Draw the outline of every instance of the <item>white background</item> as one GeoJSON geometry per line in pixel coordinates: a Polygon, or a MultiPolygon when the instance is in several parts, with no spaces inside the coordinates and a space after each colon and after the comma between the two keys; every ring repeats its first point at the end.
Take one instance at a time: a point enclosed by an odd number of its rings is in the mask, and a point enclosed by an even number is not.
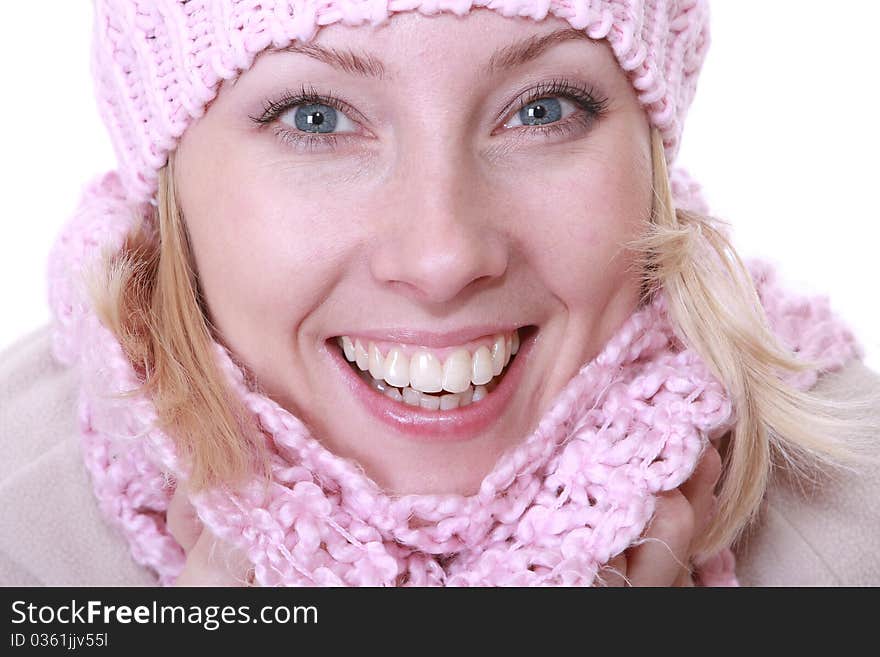
{"type": "MultiPolygon", "coordinates": [[[[776,263],[784,279],[797,290],[830,296],[832,310],[848,322],[867,351],[866,363],[880,372],[880,295],[876,292],[880,214],[875,196],[880,185],[880,127],[877,120],[880,59],[876,31],[880,21],[880,3],[858,0],[816,1],[716,0],[712,5],[712,44],[688,122],[679,161],[701,182],[714,214],[734,224],[734,243],[743,256],[762,256],[776,263]]],[[[88,52],[91,28],[91,5],[87,1],[4,2],[0,44],[0,61],[5,62],[0,119],[3,154],[0,175],[5,214],[0,242],[0,286],[4,307],[0,324],[0,349],[48,321],[45,272],[47,252],[60,227],[74,209],[81,186],[96,173],[113,168],[114,157],[93,101],[88,52]]]]}

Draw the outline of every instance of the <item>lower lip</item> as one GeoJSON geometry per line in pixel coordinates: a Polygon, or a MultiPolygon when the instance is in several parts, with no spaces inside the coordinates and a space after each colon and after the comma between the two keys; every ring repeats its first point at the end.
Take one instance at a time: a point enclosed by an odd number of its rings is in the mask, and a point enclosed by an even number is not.
{"type": "Polygon", "coordinates": [[[510,401],[520,381],[537,332],[531,327],[522,339],[517,353],[494,390],[481,400],[463,407],[444,411],[435,411],[423,409],[392,400],[374,389],[359,377],[338,348],[330,344],[325,346],[333,364],[342,376],[345,384],[352,395],[361,402],[369,413],[392,429],[410,439],[426,442],[457,442],[474,439],[500,418],[510,401]]]}

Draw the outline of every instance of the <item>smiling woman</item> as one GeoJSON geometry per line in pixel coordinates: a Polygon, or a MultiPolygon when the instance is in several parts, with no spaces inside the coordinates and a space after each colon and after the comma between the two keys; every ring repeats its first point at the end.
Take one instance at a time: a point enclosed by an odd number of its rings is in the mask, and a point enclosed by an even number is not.
{"type": "MultiPolygon", "coordinates": [[[[706,3],[621,1],[564,4],[527,16],[475,7],[466,13],[381,10],[370,25],[358,13],[374,3],[340,2],[321,21],[302,6],[287,12],[241,2],[96,3],[98,99],[119,153],[120,167],[92,185],[52,255],[53,356],[81,376],[78,429],[97,504],[122,533],[107,540],[107,550],[132,554],[120,580],[186,584],[334,585],[735,584],[731,545],[762,507],[773,458],[794,472],[873,462],[880,380],[858,363],[859,344],[821,300],[797,297],[780,285],[766,262],[741,263],[721,222],[707,215],[696,185],[673,164],[708,39],[706,3]],[[217,29],[209,46],[177,35],[217,29]]],[[[773,581],[772,567],[756,552],[742,563],[755,584],[773,581]]],[[[868,491],[871,470],[843,490],[868,491]]]]}
{"type": "MultiPolygon", "coordinates": [[[[468,18],[403,14],[376,31],[329,25],[315,38],[324,50],[352,63],[346,48],[382,54],[383,81],[351,74],[300,54],[266,52],[234,84],[223,85],[209,112],[185,132],[173,157],[176,200],[186,224],[207,316],[219,336],[272,399],[305,420],[333,453],[355,458],[385,490],[410,493],[473,492],[504,450],[519,442],[581,365],[591,359],[638,303],[640,279],[619,245],[637,236],[651,211],[650,136],[642,108],[610,49],[585,39],[559,39],[558,21],[511,21],[493,12],[478,12],[468,18]],[[503,359],[489,366],[496,335],[516,336],[527,338],[504,386],[454,413],[461,394],[484,395],[503,359]],[[371,377],[393,387],[400,400],[370,394],[342,361],[336,339],[349,337],[371,377]],[[308,92],[289,92],[289,80],[308,92]],[[525,359],[532,373],[522,378],[525,359]]],[[[363,58],[378,66],[376,54],[363,58]]]]}

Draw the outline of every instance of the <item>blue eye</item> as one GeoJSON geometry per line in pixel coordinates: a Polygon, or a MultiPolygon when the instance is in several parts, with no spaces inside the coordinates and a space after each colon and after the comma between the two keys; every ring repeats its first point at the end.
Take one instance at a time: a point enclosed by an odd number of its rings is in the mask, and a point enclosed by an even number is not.
{"type": "Polygon", "coordinates": [[[342,112],[329,104],[321,103],[310,103],[292,106],[279,115],[278,120],[297,129],[307,133],[330,134],[339,126],[345,129],[346,123],[353,129],[357,126],[342,112]]]}
{"type": "Polygon", "coordinates": [[[263,115],[250,117],[258,126],[279,124],[274,130],[282,142],[305,152],[336,149],[339,141],[353,137],[357,130],[357,124],[346,114],[359,115],[357,111],[346,103],[330,95],[322,95],[313,88],[303,86],[300,92],[287,91],[279,99],[265,101],[263,115]],[[341,133],[333,132],[338,129],[350,131],[341,133]]]}
{"type": "MultiPolygon", "coordinates": [[[[277,100],[266,102],[263,115],[250,118],[259,125],[281,124],[276,128],[276,133],[283,142],[303,151],[334,150],[340,142],[357,136],[358,126],[346,113],[361,116],[359,112],[343,101],[331,95],[321,95],[314,89],[306,89],[304,85],[300,93],[287,92],[277,100]]],[[[560,80],[553,80],[523,93],[514,105],[517,109],[513,117],[503,124],[506,129],[515,129],[518,136],[527,138],[536,134],[545,138],[566,136],[589,128],[606,113],[608,101],[592,89],[560,80]]]]}
{"type": "MultiPolygon", "coordinates": [[[[530,102],[526,106],[519,110],[516,116],[524,126],[538,126],[556,122],[563,118],[562,105],[558,99],[554,98],[544,98],[530,102]]],[[[506,122],[505,127],[515,127],[506,122]]]]}
{"type": "Polygon", "coordinates": [[[555,79],[547,83],[543,83],[523,94],[517,102],[518,110],[512,119],[504,123],[505,128],[531,128],[520,132],[537,132],[545,136],[570,134],[579,127],[588,128],[595,122],[606,115],[609,101],[593,89],[559,79],[555,79]],[[572,110],[565,112],[566,106],[572,110]],[[519,120],[519,125],[513,122],[519,120]]]}

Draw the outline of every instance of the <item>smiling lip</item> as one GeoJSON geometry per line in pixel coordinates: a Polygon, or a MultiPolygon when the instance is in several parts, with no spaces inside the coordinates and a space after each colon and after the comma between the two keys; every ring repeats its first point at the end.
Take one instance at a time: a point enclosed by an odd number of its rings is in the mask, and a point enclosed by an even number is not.
{"type": "MultiPolygon", "coordinates": [[[[531,328],[521,330],[520,348],[493,391],[480,401],[451,410],[427,410],[397,402],[374,390],[357,375],[339,349],[329,343],[325,343],[327,353],[333,365],[341,375],[346,386],[352,395],[361,402],[369,413],[398,433],[410,439],[425,442],[453,442],[469,440],[475,438],[500,417],[507,407],[521,378],[534,342],[535,330],[531,328]]],[[[464,332],[439,335],[443,341],[461,344],[463,338],[472,339],[480,335],[467,336],[464,332]]],[[[390,334],[384,331],[381,336],[386,337],[390,334]]],[[[436,344],[427,346],[446,346],[436,344]]]]}
{"type": "Polygon", "coordinates": [[[507,334],[516,329],[518,325],[484,325],[465,328],[445,333],[436,333],[400,328],[381,329],[366,331],[341,332],[340,335],[347,335],[365,340],[373,340],[379,342],[393,342],[431,348],[442,348],[458,346],[481,338],[498,334],[507,334]]]}

